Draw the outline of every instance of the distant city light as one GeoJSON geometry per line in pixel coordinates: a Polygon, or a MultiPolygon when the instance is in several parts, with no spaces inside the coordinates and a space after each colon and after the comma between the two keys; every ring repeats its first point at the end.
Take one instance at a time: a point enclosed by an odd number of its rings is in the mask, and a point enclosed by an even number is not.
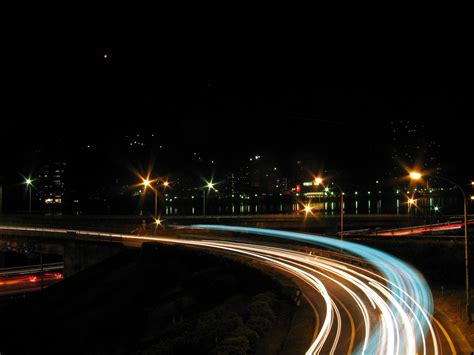
{"type": "Polygon", "coordinates": [[[314,181],[314,184],[318,186],[319,185],[322,183],[323,179],[320,177],[316,177],[314,181]]]}

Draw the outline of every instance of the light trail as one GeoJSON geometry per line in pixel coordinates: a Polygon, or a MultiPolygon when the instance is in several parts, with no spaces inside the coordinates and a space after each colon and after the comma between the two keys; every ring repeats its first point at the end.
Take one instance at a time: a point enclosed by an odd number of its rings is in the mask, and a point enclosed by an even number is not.
{"type": "Polygon", "coordinates": [[[361,257],[374,265],[385,279],[390,292],[385,292],[384,288],[378,286],[380,282],[377,279],[365,286],[365,295],[371,295],[371,299],[377,306],[378,310],[381,314],[381,323],[370,337],[367,345],[359,349],[358,352],[373,354],[381,352],[387,354],[415,354],[421,346],[422,353],[426,354],[426,334],[433,339],[433,353],[438,354],[438,346],[435,334],[431,325],[431,315],[433,311],[433,303],[430,290],[425,281],[418,272],[400,260],[386,253],[361,245],[349,242],[342,243],[338,240],[321,236],[290,232],[257,228],[223,226],[215,225],[197,225],[194,227],[212,230],[248,233],[308,243],[331,249],[341,249],[348,253],[361,257]],[[410,319],[411,315],[416,321],[417,327],[412,326],[410,319]]]}
{"type": "MultiPolygon", "coordinates": [[[[327,353],[331,354],[348,353],[355,342],[354,354],[439,354],[439,342],[432,324],[432,314],[433,306],[431,292],[421,276],[413,269],[401,261],[383,252],[357,244],[319,236],[289,232],[251,228],[208,225],[193,226],[203,230],[227,231],[255,234],[314,244],[327,249],[343,249],[347,254],[357,256],[343,260],[313,255],[278,246],[269,246],[262,242],[210,239],[194,236],[192,240],[174,237],[140,236],[71,230],[43,229],[37,231],[69,234],[74,231],[76,238],[88,237],[103,238],[110,241],[115,240],[125,243],[161,242],[208,249],[234,254],[259,261],[286,272],[305,285],[304,296],[318,313],[319,325],[314,339],[307,350],[307,354],[327,353]],[[356,330],[348,329],[348,317],[363,325],[356,330]],[[361,259],[372,266],[366,268],[353,264],[349,261],[360,263],[361,259]]],[[[448,342],[452,344],[448,334],[443,333],[448,342]]],[[[24,230],[36,230],[33,228],[12,228],[24,230]]]]}

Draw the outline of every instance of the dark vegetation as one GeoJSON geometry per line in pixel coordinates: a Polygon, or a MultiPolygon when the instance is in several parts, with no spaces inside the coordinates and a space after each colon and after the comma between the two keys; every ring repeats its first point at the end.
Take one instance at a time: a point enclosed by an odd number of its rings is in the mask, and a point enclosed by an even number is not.
{"type": "Polygon", "coordinates": [[[241,262],[223,256],[202,251],[178,247],[149,244],[139,251],[125,251],[38,294],[25,299],[7,300],[0,301],[0,354],[52,353],[101,354],[149,353],[166,354],[194,353],[199,354],[241,354],[254,352],[259,342],[271,328],[279,314],[280,306],[290,307],[290,296],[295,290],[290,286],[284,286],[266,273],[241,262]]]}

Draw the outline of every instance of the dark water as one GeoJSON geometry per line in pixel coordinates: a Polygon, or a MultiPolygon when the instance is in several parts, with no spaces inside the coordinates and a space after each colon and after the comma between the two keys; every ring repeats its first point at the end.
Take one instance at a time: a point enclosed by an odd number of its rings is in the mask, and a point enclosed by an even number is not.
{"type": "MultiPolygon", "coordinates": [[[[347,199],[344,203],[345,214],[407,214],[432,216],[432,217],[449,214],[463,214],[463,209],[462,199],[454,198],[444,198],[436,197],[416,199],[414,204],[409,204],[406,198],[402,197],[393,199],[379,198],[373,198],[347,199]]],[[[209,201],[206,207],[206,214],[211,215],[234,215],[257,214],[281,214],[296,213],[303,210],[305,204],[310,202],[307,200],[297,203],[293,202],[237,202],[233,203],[217,201],[214,201],[209,201]]],[[[165,205],[162,215],[203,215],[202,201],[199,203],[176,203],[165,205]]],[[[335,215],[340,213],[340,199],[326,200],[312,199],[311,204],[314,213],[318,213],[326,215],[335,215]]]]}

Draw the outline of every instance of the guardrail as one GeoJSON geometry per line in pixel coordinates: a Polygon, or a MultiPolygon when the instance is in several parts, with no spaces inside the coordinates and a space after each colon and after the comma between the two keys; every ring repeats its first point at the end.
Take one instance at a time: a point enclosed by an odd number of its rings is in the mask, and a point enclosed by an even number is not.
{"type": "Polygon", "coordinates": [[[43,266],[39,265],[31,265],[15,267],[5,268],[0,268],[0,276],[5,276],[20,275],[34,273],[42,270],[43,272],[47,271],[62,270],[64,267],[64,262],[53,263],[43,264],[43,266]]]}

